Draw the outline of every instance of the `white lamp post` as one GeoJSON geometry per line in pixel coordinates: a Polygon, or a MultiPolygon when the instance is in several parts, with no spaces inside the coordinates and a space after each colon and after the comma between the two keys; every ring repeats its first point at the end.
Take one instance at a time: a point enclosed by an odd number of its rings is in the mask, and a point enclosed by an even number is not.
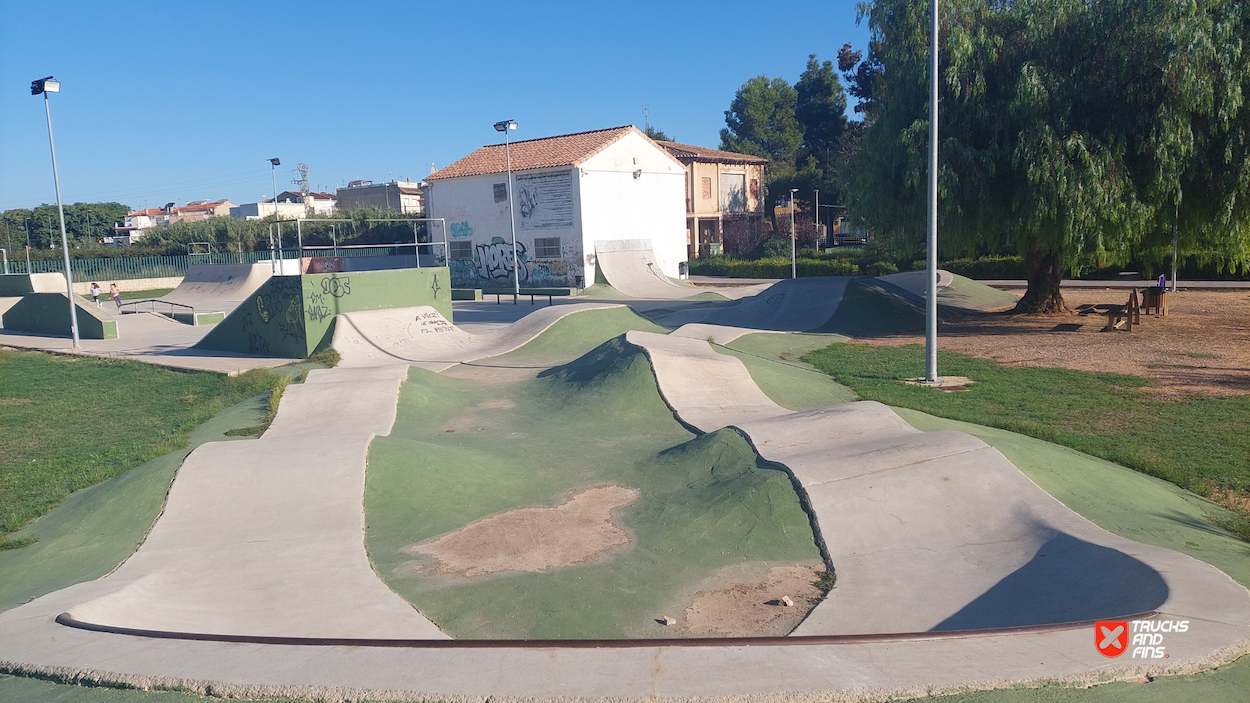
{"type": "Polygon", "coordinates": [[[50,115],[48,93],[59,92],[60,84],[51,75],[42,79],[31,81],[31,95],[44,95],[51,153],[54,172],[54,179],[59,211],[68,300],[70,311],[72,342],[73,348],[81,348],[74,296],[70,256],[68,250],[67,236],[55,151],[50,115]]]}
{"type": "Polygon", "coordinates": [[[278,205],[276,185],[276,166],[280,164],[280,159],[276,157],[268,160],[271,164],[271,178],[273,182],[273,189],[274,195],[273,202],[275,210],[275,220],[278,220],[278,205]]]}
{"type": "Polygon", "coordinates": [[[517,130],[518,124],[513,120],[505,120],[494,124],[495,129],[504,134],[508,180],[507,185],[507,198],[514,257],[513,261],[514,269],[515,295],[514,302],[519,295],[519,263],[515,219],[515,209],[513,203],[513,197],[512,174],[510,164],[510,147],[508,131],[517,130]]]}
{"type": "Polygon", "coordinates": [[[927,248],[926,345],[926,360],[925,383],[934,384],[938,383],[937,366],[937,258],[938,196],[937,179],[938,157],[938,102],[939,28],[938,0],[932,0],[931,8],[929,126],[929,154],[927,248]]]}
{"type": "Polygon", "coordinates": [[[792,279],[797,277],[796,256],[797,244],[795,225],[795,195],[799,189],[790,189],[790,211],[792,242],[792,279]]]}

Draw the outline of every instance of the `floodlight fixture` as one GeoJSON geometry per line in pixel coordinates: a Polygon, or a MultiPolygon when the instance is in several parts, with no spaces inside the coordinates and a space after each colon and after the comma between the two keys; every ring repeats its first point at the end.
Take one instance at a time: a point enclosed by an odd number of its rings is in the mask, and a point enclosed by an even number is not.
{"type": "Polygon", "coordinates": [[[274,158],[270,158],[269,161],[274,167],[278,166],[281,163],[279,158],[275,157],[274,158]]]}
{"type": "Polygon", "coordinates": [[[59,81],[57,81],[51,76],[43,78],[31,82],[31,95],[39,95],[45,93],[54,93],[59,92],[60,85],[59,81]]]}
{"type": "Polygon", "coordinates": [[[495,131],[504,132],[510,130],[517,130],[518,124],[513,120],[504,120],[494,124],[495,131]]]}

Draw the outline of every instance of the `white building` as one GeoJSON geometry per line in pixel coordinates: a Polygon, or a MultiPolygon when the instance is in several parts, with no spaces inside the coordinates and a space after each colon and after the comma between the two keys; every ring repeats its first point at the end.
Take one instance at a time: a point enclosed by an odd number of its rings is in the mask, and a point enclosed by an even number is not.
{"type": "Polygon", "coordinates": [[[403,214],[424,215],[424,196],[421,184],[408,181],[393,181],[375,184],[370,180],[354,180],[345,187],[336,189],[338,207],[345,209],[371,207],[393,210],[403,214]]]}
{"type": "Polygon", "coordinates": [[[337,207],[337,197],[333,194],[322,192],[311,192],[305,193],[298,191],[284,191],[277,196],[278,203],[296,203],[303,204],[308,215],[330,215],[334,213],[337,207]]]}
{"type": "MultiPolygon", "coordinates": [[[[271,199],[258,203],[247,203],[229,208],[229,213],[231,218],[243,220],[254,220],[275,215],[275,203],[271,199]]],[[[282,219],[299,219],[307,216],[308,211],[304,203],[278,202],[276,206],[276,213],[282,219]]]]}
{"type": "MultiPolygon", "coordinates": [[[[511,143],[511,156],[520,280],[523,287],[571,287],[595,282],[595,243],[601,241],[650,240],[656,259],[666,276],[678,278],[678,264],[687,260],[685,173],[683,165],[632,125],[511,143]]],[[[426,178],[429,216],[446,219],[449,230],[448,261],[455,287],[507,287],[514,272],[504,144],[485,146],[426,178]]]]}

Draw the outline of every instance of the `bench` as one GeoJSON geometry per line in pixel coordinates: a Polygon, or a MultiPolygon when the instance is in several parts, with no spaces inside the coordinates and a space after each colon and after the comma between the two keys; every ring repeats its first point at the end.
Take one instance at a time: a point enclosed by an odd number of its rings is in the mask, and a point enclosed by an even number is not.
{"type": "Polygon", "coordinates": [[[573,296],[581,294],[581,290],[574,288],[541,288],[521,289],[518,295],[515,289],[488,289],[482,289],[483,295],[495,295],[497,304],[501,303],[502,297],[507,296],[513,297],[515,306],[519,297],[528,295],[531,299],[531,305],[534,305],[537,297],[547,297],[549,306],[553,304],[553,298],[561,296],[573,296]]]}

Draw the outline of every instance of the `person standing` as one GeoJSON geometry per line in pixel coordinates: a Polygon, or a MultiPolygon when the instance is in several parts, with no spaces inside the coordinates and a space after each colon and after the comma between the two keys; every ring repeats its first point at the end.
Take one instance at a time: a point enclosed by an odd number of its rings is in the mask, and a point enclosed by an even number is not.
{"type": "Polygon", "coordinates": [[[100,297],[101,290],[97,282],[93,282],[90,287],[90,293],[96,308],[101,308],[100,297]]]}
{"type": "Polygon", "coordinates": [[[121,310],[121,303],[120,290],[116,283],[112,283],[110,286],[110,296],[116,304],[119,314],[121,310]]]}

